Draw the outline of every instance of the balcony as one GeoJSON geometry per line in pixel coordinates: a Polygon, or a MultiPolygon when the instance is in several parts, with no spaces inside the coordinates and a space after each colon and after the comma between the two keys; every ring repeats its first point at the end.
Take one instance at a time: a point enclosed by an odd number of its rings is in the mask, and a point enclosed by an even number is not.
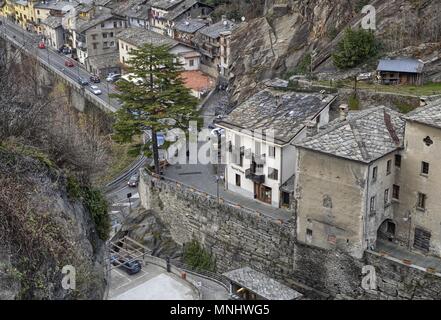
{"type": "Polygon", "coordinates": [[[265,182],[265,175],[262,173],[258,173],[254,170],[251,168],[250,168],[245,171],[245,175],[246,179],[248,179],[256,183],[261,184],[265,182]]]}

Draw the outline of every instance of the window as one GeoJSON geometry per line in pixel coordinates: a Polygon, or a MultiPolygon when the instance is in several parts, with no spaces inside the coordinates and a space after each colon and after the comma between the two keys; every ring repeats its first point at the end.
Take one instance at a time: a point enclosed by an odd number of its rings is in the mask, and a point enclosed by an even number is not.
{"type": "Polygon", "coordinates": [[[93,43],[92,46],[93,44],[93,49],[97,49],[97,43],[93,43]]]}
{"type": "Polygon", "coordinates": [[[240,187],[241,185],[241,176],[238,174],[236,174],[235,178],[236,186],[240,187]]]}
{"type": "Polygon", "coordinates": [[[430,243],[431,233],[422,229],[418,228],[415,228],[414,237],[414,248],[427,252],[429,251],[430,247],[430,243]]]}
{"type": "Polygon", "coordinates": [[[401,168],[401,162],[402,158],[401,155],[397,155],[399,154],[395,155],[395,165],[397,168],[401,168]]]}
{"type": "Polygon", "coordinates": [[[384,192],[384,204],[386,207],[389,203],[389,189],[386,189],[384,192]]]}
{"type": "Polygon", "coordinates": [[[312,242],[312,238],[313,232],[311,229],[306,229],[306,240],[309,244],[310,243],[312,242]]]}
{"type": "Polygon", "coordinates": [[[422,193],[418,193],[418,198],[417,209],[424,210],[425,210],[426,206],[427,195],[422,193]]]}
{"type": "Polygon", "coordinates": [[[393,185],[393,189],[392,198],[396,200],[399,200],[400,194],[400,186],[396,185],[393,185]]]}
{"type": "Polygon", "coordinates": [[[268,169],[268,178],[274,180],[278,180],[278,170],[270,167],[268,169]]]}
{"type": "Polygon", "coordinates": [[[114,47],[115,46],[115,42],[113,41],[110,42],[110,47],[114,47]]]}
{"type": "Polygon", "coordinates": [[[370,213],[373,214],[376,212],[376,197],[374,196],[373,195],[370,199],[370,213]]]}
{"type": "Polygon", "coordinates": [[[423,138],[423,142],[427,145],[425,146],[431,146],[433,144],[433,140],[428,136],[424,139],[423,138]]]}
{"type": "Polygon", "coordinates": [[[260,156],[261,154],[261,143],[257,141],[255,141],[255,152],[254,152],[256,156],[260,156]]]}
{"type": "Polygon", "coordinates": [[[423,161],[421,165],[421,174],[426,175],[430,174],[429,173],[429,163],[423,161]]]}
{"type": "Polygon", "coordinates": [[[386,175],[392,174],[391,173],[392,160],[388,160],[387,162],[386,175]]]}
{"type": "Polygon", "coordinates": [[[127,52],[128,50],[128,45],[125,46],[126,50],[127,52]]]}
{"type": "Polygon", "coordinates": [[[114,22],[113,23],[113,27],[116,28],[118,27],[116,26],[118,26],[116,21],[114,22]]]}
{"type": "Polygon", "coordinates": [[[195,60],[191,59],[189,61],[189,66],[192,67],[194,66],[194,61],[195,60]]]}
{"type": "Polygon", "coordinates": [[[103,45],[104,48],[107,48],[108,46],[108,42],[104,42],[103,45]]]}
{"type": "Polygon", "coordinates": [[[121,49],[124,49],[124,46],[121,42],[121,49]]]}
{"type": "Polygon", "coordinates": [[[101,23],[101,27],[104,28],[105,26],[105,24],[103,23],[101,23]]]}
{"type": "Polygon", "coordinates": [[[319,114],[316,118],[316,123],[319,124],[321,119],[321,115],[319,114]]]}
{"type": "Polygon", "coordinates": [[[268,154],[269,152],[269,157],[274,158],[275,158],[275,152],[276,150],[274,146],[269,146],[269,150],[268,154]]]}
{"type": "Polygon", "coordinates": [[[374,167],[373,169],[372,176],[372,180],[375,181],[376,181],[378,172],[378,167],[374,167]]]}
{"type": "Polygon", "coordinates": [[[97,35],[95,34],[94,34],[90,37],[92,37],[92,40],[96,40],[97,35]]]}
{"type": "Polygon", "coordinates": [[[107,38],[107,33],[103,33],[102,36],[103,38],[107,38]]]}
{"type": "Polygon", "coordinates": [[[114,35],[114,33],[112,32],[110,32],[110,37],[113,37],[114,35]]]}

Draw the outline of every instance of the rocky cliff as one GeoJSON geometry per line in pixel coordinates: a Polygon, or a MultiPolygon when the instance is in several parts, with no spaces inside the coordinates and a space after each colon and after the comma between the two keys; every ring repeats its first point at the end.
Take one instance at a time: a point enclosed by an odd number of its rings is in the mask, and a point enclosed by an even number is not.
{"type": "Polygon", "coordinates": [[[0,300],[5,299],[101,299],[104,293],[105,283],[103,260],[103,243],[97,235],[92,217],[80,200],[71,197],[66,176],[58,169],[42,154],[35,150],[25,147],[13,150],[0,145],[0,296],[0,300]],[[62,289],[62,267],[70,264],[76,268],[76,290],[66,290],[62,289]]]}
{"type": "Polygon", "coordinates": [[[359,26],[361,19],[365,16],[360,12],[364,4],[372,4],[376,10],[376,36],[383,46],[383,55],[402,55],[418,57],[435,65],[433,72],[435,74],[441,70],[438,66],[441,34],[441,26],[437,20],[441,11],[441,3],[436,0],[422,0],[418,1],[408,0],[375,1],[363,0],[267,0],[265,14],[261,17],[243,23],[233,35],[232,42],[231,65],[233,77],[231,81],[231,90],[233,103],[241,100],[258,90],[259,82],[263,79],[286,75],[293,72],[302,60],[315,49],[317,54],[313,61],[313,67],[316,72],[332,72],[334,77],[336,70],[330,57],[346,28],[359,26]]]}

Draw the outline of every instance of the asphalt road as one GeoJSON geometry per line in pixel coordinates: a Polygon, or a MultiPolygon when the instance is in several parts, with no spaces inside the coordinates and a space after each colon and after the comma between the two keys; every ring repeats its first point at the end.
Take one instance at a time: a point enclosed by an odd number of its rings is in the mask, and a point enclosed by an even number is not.
{"type": "MultiPolygon", "coordinates": [[[[0,31],[15,39],[19,43],[23,45],[25,49],[34,55],[39,57],[48,63],[53,68],[62,72],[74,82],[78,83],[78,79],[81,78],[89,81],[90,73],[78,62],[74,60],[74,67],[69,67],[65,66],[65,62],[69,57],[56,51],[48,46],[44,49],[38,49],[38,43],[42,40],[42,36],[24,30],[18,25],[4,19],[3,19],[0,27],[0,31]]],[[[96,85],[102,92],[102,94],[97,96],[98,99],[111,105],[116,108],[119,108],[119,105],[115,98],[110,98],[108,94],[117,93],[115,86],[104,79],[99,83],[90,85],[96,85]]],[[[92,92],[88,84],[84,89],[92,92]]]]}

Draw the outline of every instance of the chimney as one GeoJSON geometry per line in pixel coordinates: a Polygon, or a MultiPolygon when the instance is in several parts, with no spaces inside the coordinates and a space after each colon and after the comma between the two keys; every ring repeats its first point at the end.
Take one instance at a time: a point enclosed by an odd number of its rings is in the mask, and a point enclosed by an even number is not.
{"type": "Polygon", "coordinates": [[[312,121],[308,121],[308,123],[306,125],[306,136],[309,137],[315,136],[318,132],[318,125],[316,121],[310,120],[312,121]]]}
{"type": "Polygon", "coordinates": [[[340,121],[345,121],[347,119],[348,111],[349,113],[349,108],[347,104],[342,104],[342,106],[341,104],[339,108],[340,114],[340,121]]]}

